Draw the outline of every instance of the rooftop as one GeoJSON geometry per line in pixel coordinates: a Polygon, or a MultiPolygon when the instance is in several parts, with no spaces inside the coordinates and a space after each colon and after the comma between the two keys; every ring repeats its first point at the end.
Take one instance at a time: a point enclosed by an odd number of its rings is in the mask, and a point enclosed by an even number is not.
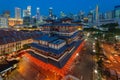
{"type": "Polygon", "coordinates": [[[36,40],[40,40],[49,42],[53,41],[57,39],[56,37],[52,37],[48,35],[42,35],[44,36],[34,39],[36,40]]]}
{"type": "Polygon", "coordinates": [[[67,48],[67,46],[66,45],[61,48],[57,50],[57,49],[50,48],[47,46],[42,46],[36,43],[31,43],[33,44],[28,44],[32,47],[40,50],[43,50],[49,53],[58,54],[62,54],[67,48]]]}
{"type": "Polygon", "coordinates": [[[38,31],[34,32],[35,31],[27,32],[22,31],[10,30],[0,30],[0,45],[6,44],[19,41],[28,39],[33,38],[39,37],[43,34],[40,32],[36,32],[38,31]]]}
{"type": "Polygon", "coordinates": [[[66,41],[63,41],[65,40],[59,39],[54,41],[51,43],[56,44],[60,44],[66,41]]]}
{"type": "Polygon", "coordinates": [[[48,24],[44,24],[40,26],[52,26],[56,27],[63,26],[69,26],[67,27],[71,26],[69,27],[74,26],[79,26],[79,24],[67,23],[60,23],[50,24],[46,23],[48,24]]]}

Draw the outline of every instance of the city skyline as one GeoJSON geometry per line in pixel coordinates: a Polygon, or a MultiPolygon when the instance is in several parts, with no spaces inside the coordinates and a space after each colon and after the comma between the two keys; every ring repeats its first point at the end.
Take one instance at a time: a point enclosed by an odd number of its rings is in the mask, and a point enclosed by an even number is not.
{"type": "Polygon", "coordinates": [[[102,0],[93,0],[88,3],[86,2],[90,0],[88,0],[82,1],[84,0],[78,1],[80,0],[72,1],[67,1],[69,0],[64,1],[60,0],[62,1],[57,1],[51,0],[53,1],[49,1],[43,0],[45,1],[37,0],[38,1],[31,0],[27,1],[29,0],[20,0],[22,1],[10,0],[8,3],[6,0],[2,1],[4,0],[0,1],[0,5],[3,7],[1,8],[0,9],[0,13],[4,12],[5,10],[9,10],[11,13],[11,17],[14,17],[15,15],[15,7],[17,7],[21,8],[21,12],[22,11],[28,7],[26,6],[31,6],[31,8],[32,16],[36,14],[36,8],[39,7],[40,9],[41,16],[42,15],[48,16],[46,15],[48,15],[49,7],[53,7],[53,11],[55,15],[56,13],[57,17],[60,13],[60,11],[62,11],[66,13],[66,14],[71,13],[76,14],[80,11],[82,10],[83,11],[87,13],[91,10],[95,9],[96,5],[99,5],[100,11],[101,12],[106,12],[114,9],[114,5],[115,6],[120,4],[120,0],[104,0],[106,1],[102,0]],[[1,4],[3,3],[4,3],[6,4],[1,4]],[[10,3],[12,4],[9,4],[10,3]]]}

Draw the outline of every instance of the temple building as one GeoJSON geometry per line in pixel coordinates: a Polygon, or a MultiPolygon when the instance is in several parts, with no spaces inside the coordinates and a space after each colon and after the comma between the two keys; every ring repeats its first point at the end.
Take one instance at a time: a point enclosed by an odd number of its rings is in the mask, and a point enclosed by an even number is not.
{"type": "Polygon", "coordinates": [[[62,68],[70,58],[81,43],[82,41],[82,35],[83,37],[82,30],[79,28],[81,28],[81,24],[77,24],[72,22],[72,19],[68,17],[65,17],[60,19],[54,20],[50,18],[48,18],[45,20],[47,23],[43,25],[40,26],[42,26],[42,30],[43,36],[41,37],[35,38],[33,39],[33,43],[29,44],[32,50],[33,51],[29,51],[29,55],[30,54],[35,57],[38,58],[38,59],[43,61],[43,62],[51,64],[59,68],[62,68]]]}

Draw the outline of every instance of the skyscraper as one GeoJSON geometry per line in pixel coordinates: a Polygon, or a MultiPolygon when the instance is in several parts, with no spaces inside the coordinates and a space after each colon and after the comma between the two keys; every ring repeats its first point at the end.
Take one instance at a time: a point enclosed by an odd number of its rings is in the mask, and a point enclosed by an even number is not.
{"type": "Polygon", "coordinates": [[[27,6],[28,16],[31,16],[31,6],[28,6],[28,8],[27,6]]]}
{"type": "Polygon", "coordinates": [[[99,13],[99,21],[106,19],[105,18],[105,14],[103,13],[99,13]]]}
{"type": "Polygon", "coordinates": [[[36,19],[39,20],[40,20],[40,8],[37,8],[36,19]]]}
{"type": "Polygon", "coordinates": [[[16,7],[15,10],[15,18],[17,19],[21,19],[21,9],[16,7]]]}
{"type": "Polygon", "coordinates": [[[28,11],[27,10],[23,10],[23,17],[28,16],[28,11]]]}
{"type": "Polygon", "coordinates": [[[99,26],[99,6],[97,4],[96,9],[96,26],[99,26]]]}
{"type": "Polygon", "coordinates": [[[60,17],[62,18],[66,16],[64,12],[62,10],[60,13],[60,17]]]}
{"type": "Polygon", "coordinates": [[[23,10],[23,25],[25,25],[30,26],[31,24],[31,6],[29,6],[28,5],[27,10],[23,10]]]}
{"type": "Polygon", "coordinates": [[[93,12],[91,10],[88,14],[88,20],[89,24],[92,24],[93,22],[93,12]]]}
{"type": "Polygon", "coordinates": [[[8,28],[8,19],[2,16],[0,16],[0,28],[8,28]]]}
{"type": "Polygon", "coordinates": [[[96,9],[96,22],[98,22],[99,16],[99,8],[97,4],[96,9]]]}
{"type": "Polygon", "coordinates": [[[82,11],[80,11],[79,16],[82,21],[84,18],[84,12],[82,11]]]}
{"type": "Polygon", "coordinates": [[[23,17],[29,16],[30,18],[31,16],[31,6],[29,6],[28,5],[27,10],[23,10],[23,17]]]}
{"type": "Polygon", "coordinates": [[[11,11],[7,10],[3,12],[3,16],[6,18],[10,18],[10,12],[11,11]]]}
{"type": "Polygon", "coordinates": [[[53,8],[51,6],[49,9],[49,17],[53,17],[53,8]]]}
{"type": "Polygon", "coordinates": [[[114,11],[109,11],[105,13],[105,19],[113,19],[114,17],[114,11]]]}
{"type": "Polygon", "coordinates": [[[115,6],[114,12],[115,10],[114,14],[115,13],[114,15],[116,19],[120,19],[120,5],[116,6],[115,6]]]}

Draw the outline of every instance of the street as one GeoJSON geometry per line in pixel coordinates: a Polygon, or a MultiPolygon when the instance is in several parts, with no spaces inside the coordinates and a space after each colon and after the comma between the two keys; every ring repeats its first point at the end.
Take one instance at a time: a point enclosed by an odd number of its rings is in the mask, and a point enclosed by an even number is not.
{"type": "MultiPolygon", "coordinates": [[[[7,80],[61,80],[61,76],[58,75],[53,72],[46,70],[42,69],[42,68],[31,61],[32,59],[30,56],[29,58],[26,54],[28,53],[24,54],[23,53],[23,57],[20,62],[17,69],[12,72],[6,79],[7,80]]],[[[94,71],[93,71],[95,67],[95,63],[92,54],[91,56],[92,50],[92,42],[86,41],[85,45],[79,53],[72,65],[70,71],[69,69],[68,75],[70,75],[74,76],[79,79],[82,80],[94,80],[94,71]]]]}
{"type": "Polygon", "coordinates": [[[78,78],[82,80],[94,80],[93,78],[94,76],[94,72],[93,74],[94,70],[93,72],[95,65],[95,63],[92,54],[91,56],[92,50],[92,46],[91,48],[92,44],[92,43],[88,41],[86,41],[86,43],[82,50],[79,54],[79,56],[76,60],[77,64],[73,64],[76,66],[72,69],[72,75],[73,75],[78,78]]]}

